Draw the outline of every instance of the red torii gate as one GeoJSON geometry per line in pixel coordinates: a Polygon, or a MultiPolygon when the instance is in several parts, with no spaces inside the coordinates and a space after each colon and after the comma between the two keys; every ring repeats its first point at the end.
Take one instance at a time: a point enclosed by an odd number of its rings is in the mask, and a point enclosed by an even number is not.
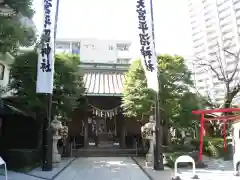
{"type": "Polygon", "coordinates": [[[205,114],[218,113],[236,112],[240,112],[240,108],[222,108],[220,109],[202,110],[198,110],[192,111],[193,114],[197,114],[201,115],[200,120],[200,139],[199,156],[199,160],[202,160],[203,140],[204,133],[203,135],[204,127],[204,120],[220,120],[224,121],[224,130],[223,128],[224,134],[224,149],[226,152],[226,122],[229,120],[236,120],[238,117],[240,120],[240,115],[222,115],[218,117],[210,118],[205,118],[204,116],[205,114]]]}

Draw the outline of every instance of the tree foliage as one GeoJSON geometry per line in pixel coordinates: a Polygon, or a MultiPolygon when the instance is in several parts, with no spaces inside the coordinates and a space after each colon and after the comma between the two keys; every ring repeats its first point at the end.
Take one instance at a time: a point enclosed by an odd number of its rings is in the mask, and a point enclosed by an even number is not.
{"type": "Polygon", "coordinates": [[[152,105],[154,104],[154,94],[151,90],[147,88],[147,83],[142,66],[140,61],[134,61],[131,65],[129,70],[127,74],[126,73],[126,78],[124,84],[124,91],[123,102],[122,106],[124,110],[125,115],[129,117],[136,117],[140,118],[145,115],[147,115],[150,113],[152,105]]]}
{"type": "MultiPolygon", "coordinates": [[[[158,57],[158,79],[161,85],[161,91],[159,95],[163,109],[162,113],[164,121],[173,124],[177,125],[186,126],[189,122],[190,124],[193,117],[191,111],[194,109],[198,109],[200,104],[196,95],[190,91],[190,87],[194,84],[191,80],[191,73],[184,64],[184,59],[178,56],[162,55],[158,57]]],[[[155,98],[155,93],[147,88],[146,78],[140,61],[138,60],[133,62],[128,71],[126,75],[126,78],[124,86],[124,91],[123,102],[122,106],[124,110],[125,116],[135,117],[139,118],[143,115],[148,115],[152,112],[150,108],[154,106],[155,98]]]]}
{"type": "Polygon", "coordinates": [[[35,10],[34,12],[33,5],[33,0],[4,0],[4,3],[14,10],[14,11],[16,14],[20,13],[24,16],[29,17],[27,18],[31,18],[33,17],[35,10]]]}
{"type": "Polygon", "coordinates": [[[12,8],[13,12],[13,15],[9,16],[0,15],[0,53],[4,53],[9,52],[14,54],[18,50],[19,46],[25,47],[33,45],[35,43],[36,37],[35,29],[34,28],[23,23],[23,17],[31,19],[34,13],[32,1],[33,0],[5,0],[3,5],[0,5],[0,9],[1,8],[6,5],[11,8],[12,8]]]}
{"type": "MultiPolygon", "coordinates": [[[[78,56],[74,56],[65,54],[56,55],[55,62],[54,83],[53,98],[53,113],[56,115],[60,115],[64,118],[69,117],[73,109],[78,106],[77,99],[83,94],[84,90],[83,85],[82,78],[79,74],[79,70],[78,66],[80,62],[78,56]]],[[[34,51],[17,56],[15,62],[12,67],[11,72],[11,78],[10,89],[14,90],[14,94],[20,98],[23,105],[27,109],[34,112],[38,111],[44,107],[43,95],[36,93],[37,64],[38,57],[36,52],[34,51]]]]}

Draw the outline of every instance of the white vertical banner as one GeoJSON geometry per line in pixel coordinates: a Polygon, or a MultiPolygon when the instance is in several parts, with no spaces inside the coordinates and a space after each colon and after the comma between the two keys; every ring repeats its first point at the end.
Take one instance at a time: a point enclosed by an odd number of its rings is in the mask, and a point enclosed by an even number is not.
{"type": "Polygon", "coordinates": [[[52,94],[53,90],[53,86],[54,68],[54,41],[55,21],[55,13],[56,9],[54,8],[53,8],[55,4],[52,2],[57,0],[43,0],[44,4],[44,20],[42,38],[43,36],[43,44],[42,44],[40,49],[38,49],[38,58],[37,73],[36,92],[39,93],[47,93],[52,94]]]}
{"type": "Polygon", "coordinates": [[[141,61],[144,69],[147,80],[148,88],[152,89],[157,92],[159,91],[158,77],[157,60],[156,54],[155,51],[153,35],[152,28],[152,23],[151,13],[150,0],[137,0],[136,10],[137,14],[138,24],[138,30],[140,46],[141,57],[141,61]]]}

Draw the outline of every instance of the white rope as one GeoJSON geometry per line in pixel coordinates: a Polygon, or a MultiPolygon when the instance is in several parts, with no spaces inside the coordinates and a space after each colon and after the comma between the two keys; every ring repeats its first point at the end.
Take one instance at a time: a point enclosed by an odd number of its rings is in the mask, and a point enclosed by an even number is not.
{"type": "Polygon", "coordinates": [[[117,115],[119,111],[120,107],[121,106],[114,107],[116,108],[106,110],[102,109],[100,109],[90,104],[89,104],[93,110],[93,113],[98,116],[106,116],[112,118],[112,117],[117,115]]]}

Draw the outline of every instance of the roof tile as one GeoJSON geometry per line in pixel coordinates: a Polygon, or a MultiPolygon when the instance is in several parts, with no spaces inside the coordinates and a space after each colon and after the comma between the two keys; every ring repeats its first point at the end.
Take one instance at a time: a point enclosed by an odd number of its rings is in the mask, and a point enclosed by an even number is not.
{"type": "Polygon", "coordinates": [[[123,83],[125,79],[124,73],[122,72],[90,72],[84,74],[84,83],[86,91],[86,95],[93,96],[121,96],[123,92],[123,83]]]}

